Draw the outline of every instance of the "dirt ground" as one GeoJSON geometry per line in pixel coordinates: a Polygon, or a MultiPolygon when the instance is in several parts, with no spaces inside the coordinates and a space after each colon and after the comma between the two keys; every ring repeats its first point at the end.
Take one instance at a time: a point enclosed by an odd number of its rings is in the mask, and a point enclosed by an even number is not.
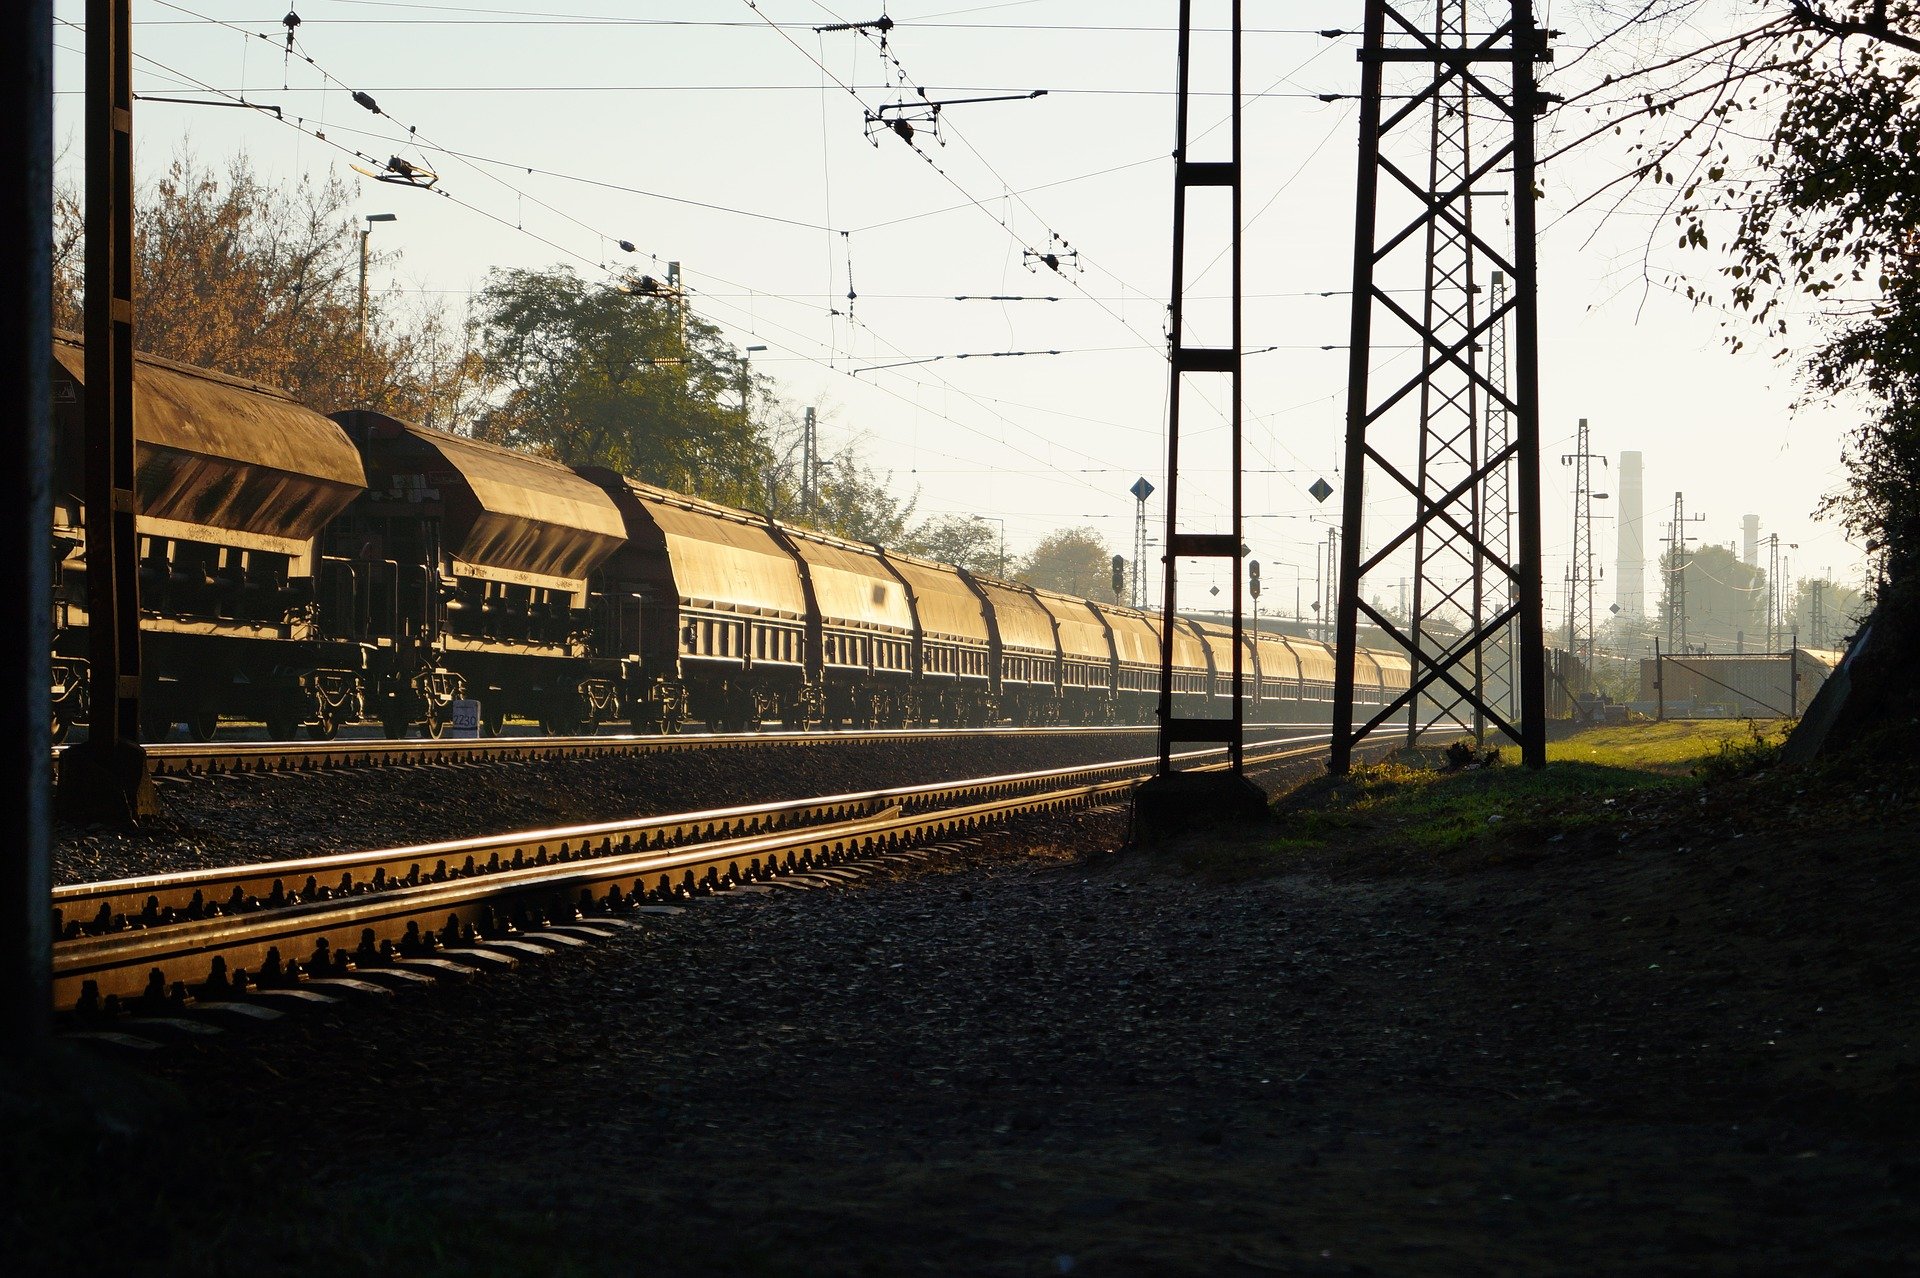
{"type": "MultiPolygon", "coordinates": [[[[1626,780],[1602,819],[1553,836],[1536,813],[1435,852],[1383,814],[1362,811],[1323,839],[1294,838],[1309,822],[1285,805],[1273,829],[1118,854],[1119,819],[1098,818],[953,857],[940,868],[821,891],[737,894],[647,919],[618,939],[473,985],[296,1018],[271,1030],[167,1048],[133,1069],[79,1063],[66,1082],[84,1103],[27,1120],[8,1170],[33,1179],[8,1196],[17,1272],[140,1266],[151,1273],[1088,1274],[1864,1274],[1920,1271],[1920,1059],[1915,1020],[1915,770],[1862,776],[1768,771],[1707,784],[1626,780]]],[[[1498,788],[1491,773],[1442,783],[1498,788]]]]}

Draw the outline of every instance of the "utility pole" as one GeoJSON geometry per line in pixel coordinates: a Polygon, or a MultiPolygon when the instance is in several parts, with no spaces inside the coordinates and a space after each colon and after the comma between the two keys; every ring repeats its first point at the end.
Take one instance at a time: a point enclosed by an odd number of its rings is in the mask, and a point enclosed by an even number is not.
{"type": "Polygon", "coordinates": [[[750,452],[745,446],[752,433],[751,410],[752,377],[751,368],[751,358],[753,354],[766,351],[767,347],[761,343],[744,347],[739,363],[740,418],[741,429],[740,466],[738,476],[741,502],[752,500],[748,495],[752,489],[752,479],[747,458],[750,452]]]}
{"type": "Polygon", "coordinates": [[[51,408],[51,251],[53,150],[51,0],[19,0],[0,15],[0,109],[9,126],[0,132],[0,166],[12,176],[0,193],[0,240],[11,247],[11,264],[0,319],[0,391],[7,422],[0,506],[6,513],[4,554],[18,574],[0,646],[0,668],[9,673],[0,730],[17,815],[0,858],[0,1058],[25,1058],[44,1045],[49,1027],[51,958],[49,844],[49,677],[51,408]]]}
{"type": "Polygon", "coordinates": [[[816,499],[817,455],[816,409],[807,405],[804,409],[801,487],[801,507],[803,515],[813,516],[816,499]]]}
{"type": "Polygon", "coordinates": [[[76,815],[131,822],[158,809],[140,738],[141,675],[135,495],[132,120],[130,0],[89,0],[86,12],[85,381],[85,544],[89,658],[89,737],[63,758],[58,799],[62,809],[76,815]]]}
{"type": "Polygon", "coordinates": [[[369,240],[372,227],[374,223],[389,223],[397,221],[397,215],[390,213],[378,213],[365,216],[365,225],[359,230],[358,277],[358,331],[361,344],[365,344],[369,307],[368,300],[367,277],[369,257],[369,240]]]}
{"type": "Polygon", "coordinates": [[[1581,662],[1582,691],[1591,691],[1591,671],[1595,638],[1594,597],[1597,574],[1592,549],[1592,501],[1599,495],[1592,491],[1590,467],[1592,460],[1600,460],[1605,467],[1608,459],[1590,452],[1590,432],[1587,418],[1578,422],[1576,449],[1573,453],[1562,455],[1561,462],[1575,468],[1573,549],[1568,568],[1567,648],[1570,658],[1581,662]]]}
{"type": "Polygon", "coordinates": [[[1664,539],[1669,545],[1667,589],[1667,647],[1670,654],[1684,656],[1689,652],[1687,630],[1686,571],[1687,563],[1686,544],[1690,539],[1686,532],[1687,522],[1704,522],[1705,514],[1685,515],[1684,493],[1676,491],[1669,537],[1664,539]]]}
{"type": "Polygon", "coordinates": [[[1824,608],[1824,593],[1829,583],[1823,578],[1808,582],[1809,608],[1809,641],[1812,648],[1821,649],[1827,648],[1824,608]]]}
{"type": "Polygon", "coordinates": [[[1340,546],[1341,534],[1338,526],[1329,528],[1324,548],[1325,576],[1317,591],[1316,610],[1320,624],[1318,638],[1324,643],[1330,641],[1332,629],[1335,624],[1340,596],[1339,585],[1340,546]]]}
{"type": "Polygon", "coordinates": [[[1770,533],[1768,539],[1769,558],[1768,575],[1768,604],[1766,652],[1778,651],[1780,639],[1786,634],[1786,619],[1788,607],[1787,590],[1787,561],[1782,552],[1783,548],[1796,549],[1798,543],[1782,543],[1777,533],[1770,533]]]}
{"type": "Polygon", "coordinates": [[[1356,743],[1403,713],[1415,727],[1444,719],[1465,724],[1462,707],[1518,743],[1527,766],[1545,765],[1545,684],[1540,531],[1538,335],[1534,126],[1544,102],[1536,86],[1536,65],[1551,58],[1528,0],[1513,0],[1509,19],[1471,31],[1465,0],[1439,0],[1428,30],[1388,0],[1365,4],[1345,461],[1331,770],[1346,772],[1356,743]],[[1355,722],[1358,629],[1362,614],[1409,654],[1410,689],[1355,722]],[[1475,654],[1515,627],[1519,630],[1518,714],[1493,706],[1473,679],[1475,654]],[[1510,467],[1517,552],[1507,556],[1489,545],[1476,507],[1492,470],[1510,467]],[[1397,624],[1370,601],[1367,578],[1390,570],[1413,553],[1416,584],[1412,618],[1397,624]],[[1482,342],[1501,323],[1511,323],[1511,388],[1494,386],[1478,358],[1482,342]],[[1479,180],[1510,180],[1511,224],[1475,222],[1470,206],[1479,180]],[[1370,478],[1409,512],[1399,530],[1368,536],[1366,506],[1370,478]],[[1411,376],[1372,385],[1377,349],[1411,342],[1418,354],[1411,376]],[[1497,453],[1483,446],[1477,403],[1498,396],[1510,419],[1511,438],[1497,453]],[[1475,279],[1480,262],[1501,266],[1512,290],[1498,306],[1479,307],[1475,279]],[[1391,148],[1415,122],[1427,125],[1425,173],[1407,163],[1413,144],[1391,148]],[[1484,608],[1487,573],[1501,574],[1510,603],[1489,615],[1484,608]],[[1396,295],[1417,269],[1426,283],[1418,315],[1396,295]],[[1410,433],[1418,443],[1412,457],[1388,455],[1410,433]],[[1441,636],[1440,619],[1459,629],[1457,639],[1441,636]]]}

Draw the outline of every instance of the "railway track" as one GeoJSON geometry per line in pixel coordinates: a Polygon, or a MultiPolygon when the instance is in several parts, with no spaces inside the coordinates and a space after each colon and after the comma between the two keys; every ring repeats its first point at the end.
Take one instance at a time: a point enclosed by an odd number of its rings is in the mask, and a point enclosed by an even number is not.
{"type": "MultiPolygon", "coordinates": [[[[1110,734],[1148,736],[1156,730],[1150,726],[1075,727],[781,732],[571,737],[501,737],[477,739],[384,739],[270,742],[156,743],[145,746],[150,770],[155,777],[185,778],[237,774],[308,772],[383,766],[415,766],[584,757],[615,757],[694,750],[762,750],[828,743],[861,743],[949,738],[1077,736],[1110,734]]],[[[66,746],[54,749],[55,775],[66,746]]],[[[1282,728],[1306,725],[1261,725],[1282,728]]]]}
{"type": "MultiPolygon", "coordinates": [[[[1150,757],[949,783],[538,831],[55,889],[54,1006],[90,1014],[117,1004],[145,1016],[165,1016],[195,1000],[221,1002],[244,990],[312,996],[334,982],[376,993],[383,984],[511,963],[516,950],[578,942],[582,929],[604,935],[637,910],[671,908],[674,901],[743,885],[770,885],[852,862],[975,835],[1019,817],[1079,811],[1118,800],[1156,765],[1150,757]]],[[[1247,744],[1247,767],[1312,756],[1325,750],[1326,734],[1247,744]]],[[[1223,767],[1212,749],[1175,756],[1196,766],[1223,767]]]]}

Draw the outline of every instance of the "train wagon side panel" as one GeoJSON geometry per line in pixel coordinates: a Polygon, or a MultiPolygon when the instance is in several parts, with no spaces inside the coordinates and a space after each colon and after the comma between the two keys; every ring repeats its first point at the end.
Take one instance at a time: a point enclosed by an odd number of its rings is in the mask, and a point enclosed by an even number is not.
{"type": "MultiPolygon", "coordinates": [[[[630,538],[596,578],[602,614],[609,619],[600,649],[628,661],[629,699],[648,723],[664,717],[669,727],[684,713],[682,678],[703,686],[718,679],[730,692],[745,679],[762,688],[764,698],[793,693],[804,679],[807,605],[798,562],[760,517],[595,469],[580,472],[612,493],[625,519],[630,538]]],[[[701,712],[751,718],[753,711],[712,705],[710,694],[701,712]]]]}
{"type": "Polygon", "coordinates": [[[865,672],[884,677],[910,675],[913,665],[914,618],[905,588],[887,567],[877,547],[856,543],[776,521],[781,534],[805,563],[821,620],[820,668],[825,672],[865,672]]]}
{"type": "Polygon", "coordinates": [[[978,594],[970,588],[957,568],[886,549],[883,557],[905,581],[911,590],[920,633],[919,677],[930,682],[974,683],[985,687],[990,677],[991,639],[984,605],[978,594]]]}
{"type": "Polygon", "coordinates": [[[1051,616],[1056,626],[1062,663],[1061,682],[1064,687],[1111,691],[1113,648],[1110,632],[1091,603],[1085,599],[1037,588],[1034,597],[1051,616]]]}
{"type": "Polygon", "coordinates": [[[989,602],[998,633],[1000,649],[1000,684],[1003,691],[1018,687],[1051,689],[1056,686],[1059,649],[1052,616],[1028,586],[971,574],[989,602]]]}
{"type": "Polygon", "coordinates": [[[1300,700],[1301,672],[1299,656],[1281,637],[1262,631],[1256,638],[1260,684],[1259,699],[1263,707],[1261,718],[1277,721],[1289,717],[1288,709],[1300,700]]]}
{"type": "Polygon", "coordinates": [[[1297,658],[1301,687],[1300,698],[1304,703],[1327,705],[1331,704],[1336,671],[1335,655],[1331,646],[1319,640],[1288,635],[1283,641],[1297,658]]]}

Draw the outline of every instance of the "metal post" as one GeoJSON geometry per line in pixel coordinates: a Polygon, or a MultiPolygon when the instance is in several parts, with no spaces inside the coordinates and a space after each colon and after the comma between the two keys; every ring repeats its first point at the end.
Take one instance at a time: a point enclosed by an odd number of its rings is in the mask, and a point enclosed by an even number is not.
{"type": "MultiPolygon", "coordinates": [[[[1166,529],[1161,618],[1158,765],[1156,775],[1135,792],[1134,829],[1146,835],[1190,827],[1196,819],[1264,818],[1266,796],[1246,779],[1242,766],[1245,660],[1242,582],[1247,551],[1243,538],[1243,258],[1242,2],[1229,0],[1229,158],[1197,161],[1190,151],[1192,0],[1180,0],[1177,45],[1176,131],[1169,323],[1168,463],[1166,477],[1166,529]],[[1227,560],[1233,585],[1230,615],[1228,717],[1180,716],[1175,712],[1173,651],[1178,624],[1177,562],[1184,556],[1227,560]],[[1194,375],[1223,375],[1226,379],[1230,488],[1228,532],[1183,532],[1180,501],[1182,405],[1194,375]],[[1190,345],[1186,321],[1186,247],[1190,193],[1197,188],[1227,188],[1230,270],[1230,334],[1226,347],[1190,345]],[[1186,742],[1214,742],[1226,745],[1229,767],[1225,773],[1175,773],[1171,762],[1174,745],[1186,742]]],[[[1206,690],[1207,702],[1218,694],[1217,687],[1206,690]]]]}
{"type": "Polygon", "coordinates": [[[1462,707],[1519,743],[1528,766],[1545,764],[1545,665],[1540,535],[1538,325],[1533,127],[1541,100],[1534,83],[1535,64],[1550,59],[1527,0],[1514,0],[1511,19],[1489,33],[1468,32],[1464,0],[1444,0],[1431,36],[1388,0],[1368,0],[1364,23],[1346,458],[1340,564],[1332,769],[1346,770],[1354,744],[1402,712],[1414,732],[1443,717],[1465,724],[1462,707]],[[1354,711],[1358,627],[1361,614],[1410,654],[1412,686],[1356,725],[1354,711]],[[1421,354],[1417,372],[1376,395],[1370,383],[1376,313],[1391,326],[1395,344],[1411,336],[1421,354]],[[1492,702],[1474,673],[1481,648],[1511,642],[1518,626],[1518,712],[1492,702]],[[1415,564],[1412,617],[1399,624],[1369,603],[1364,586],[1369,575],[1398,569],[1410,551],[1415,564]],[[1518,553],[1491,544],[1477,508],[1490,477],[1510,471],[1518,553]],[[1469,206],[1477,183],[1511,172],[1512,241],[1473,222],[1469,206]],[[1408,500],[1412,512],[1400,530],[1368,538],[1363,522],[1370,476],[1408,500]],[[1490,379],[1478,356],[1491,330],[1508,322],[1512,331],[1511,389],[1490,379]],[[1382,144],[1416,119],[1429,123],[1425,171],[1420,177],[1382,144]],[[1512,282],[1511,294],[1481,312],[1475,302],[1475,261],[1496,265],[1512,282]],[[1482,396],[1500,405],[1512,436],[1498,448],[1483,446],[1475,403],[1482,396]],[[1425,272],[1427,306],[1415,315],[1395,297],[1401,280],[1415,268],[1425,272]],[[1386,452],[1408,410],[1417,412],[1415,456],[1396,460],[1386,452]],[[1389,200],[1410,211],[1383,230],[1378,221],[1389,200]],[[1442,620],[1461,626],[1458,640],[1435,639],[1442,620]],[[1396,76],[1388,114],[1385,72],[1404,67],[1396,76]],[[1402,274],[1382,281],[1383,268],[1397,265],[1402,274]],[[1488,573],[1504,580],[1490,590],[1488,573]]]}
{"type": "Polygon", "coordinates": [[[1231,712],[1226,720],[1175,716],[1172,655],[1177,624],[1177,560],[1184,556],[1230,559],[1232,578],[1237,584],[1243,576],[1242,383],[1241,229],[1242,211],[1241,24],[1241,0],[1231,0],[1230,158],[1224,161],[1195,161],[1189,151],[1192,0],[1181,0],[1179,15],[1172,265],[1169,316],[1170,330],[1166,556],[1164,560],[1159,711],[1159,775],[1169,774],[1174,744],[1192,741],[1221,741],[1228,746],[1231,772],[1237,777],[1241,770],[1243,620],[1241,591],[1234,589],[1231,613],[1231,712]],[[1228,376],[1231,486],[1230,531],[1223,533],[1188,533],[1181,530],[1179,501],[1181,424],[1186,375],[1219,373],[1228,376]],[[1228,348],[1189,346],[1185,330],[1186,248],[1189,191],[1205,187],[1227,187],[1230,207],[1231,333],[1228,348]]]}
{"type": "Polygon", "coordinates": [[[1655,667],[1654,684],[1657,702],[1657,720],[1664,722],[1665,718],[1664,676],[1663,660],[1659,637],[1653,639],[1655,667]]]}
{"type": "Polygon", "coordinates": [[[134,820],[158,807],[140,740],[141,680],[135,479],[132,143],[129,0],[88,0],[86,29],[85,470],[85,543],[89,651],[89,729],[87,741],[69,751],[62,765],[59,798],[62,810],[99,819],[134,820]]]}
{"type": "Polygon", "coordinates": [[[397,215],[390,213],[365,215],[364,224],[359,233],[358,282],[358,334],[363,347],[365,342],[369,311],[367,283],[369,240],[373,224],[397,221],[397,215]]]}
{"type": "Polygon", "coordinates": [[[13,247],[13,267],[0,316],[0,391],[9,423],[3,482],[6,540],[1,552],[19,574],[0,652],[0,667],[9,673],[0,728],[19,815],[0,857],[0,1057],[26,1057],[45,1041],[50,1003],[50,901],[48,847],[50,564],[49,558],[51,442],[50,384],[52,169],[51,0],[18,0],[0,20],[0,106],[11,125],[0,133],[0,167],[13,176],[0,191],[0,241],[13,247]]]}

